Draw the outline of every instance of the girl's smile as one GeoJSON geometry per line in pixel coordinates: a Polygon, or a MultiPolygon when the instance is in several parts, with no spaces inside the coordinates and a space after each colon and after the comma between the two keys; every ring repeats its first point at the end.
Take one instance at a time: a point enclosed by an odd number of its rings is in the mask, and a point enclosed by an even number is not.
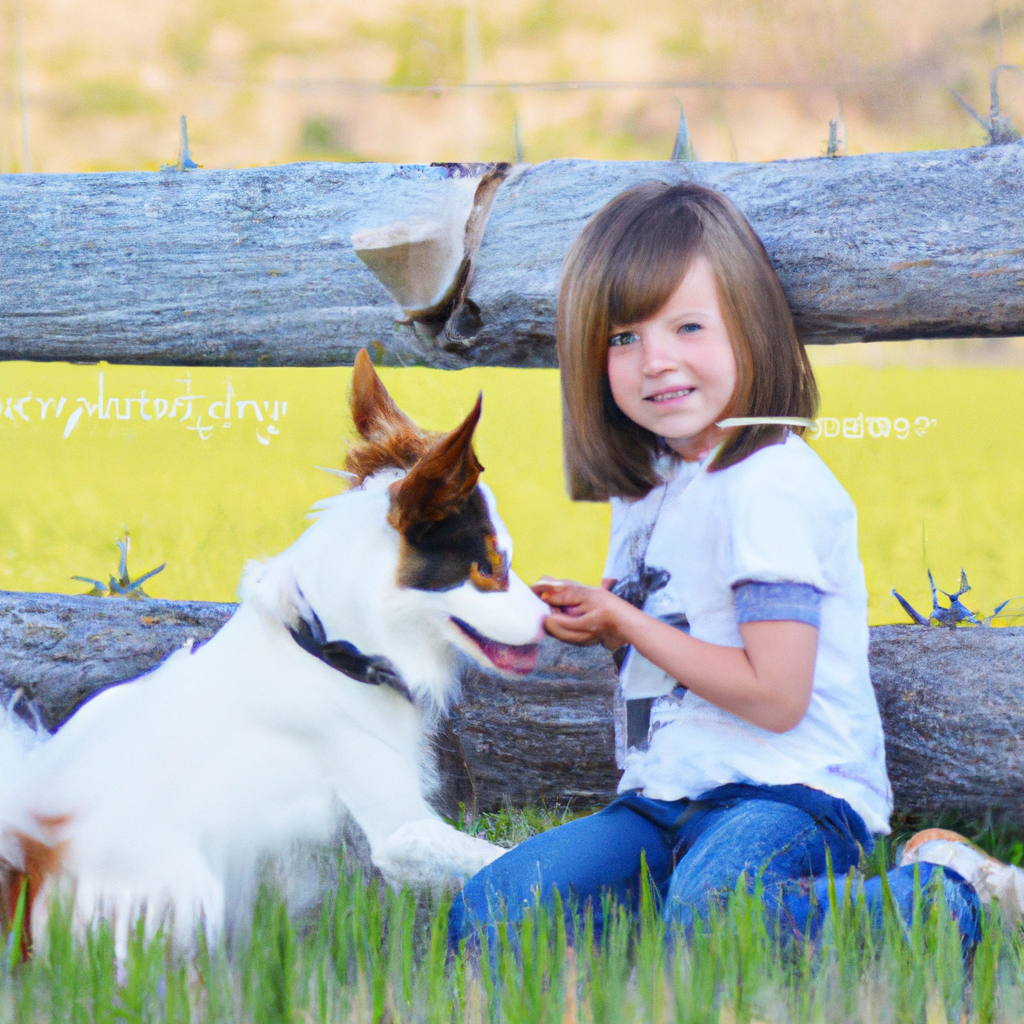
{"type": "Polygon", "coordinates": [[[628,418],[663,438],[672,449],[689,461],[701,457],[725,435],[715,424],[726,414],[735,392],[737,376],[736,359],[718,301],[717,285],[711,265],[699,255],[665,305],[646,321],[614,328],[609,342],[607,367],[610,389],[617,406],[628,418]]]}
{"type": "Polygon", "coordinates": [[[660,403],[667,402],[677,398],[683,397],[693,392],[694,388],[684,388],[660,393],[650,396],[648,400],[660,403]]]}

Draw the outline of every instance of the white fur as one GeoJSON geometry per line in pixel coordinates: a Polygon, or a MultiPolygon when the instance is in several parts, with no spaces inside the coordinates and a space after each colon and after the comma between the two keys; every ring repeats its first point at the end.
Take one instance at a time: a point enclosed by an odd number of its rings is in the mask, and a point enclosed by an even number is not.
{"type": "MultiPolygon", "coordinates": [[[[259,863],[266,857],[284,857],[296,843],[329,843],[344,811],[351,815],[367,837],[372,859],[390,881],[435,887],[459,883],[503,851],[446,826],[425,801],[430,777],[425,732],[456,687],[456,648],[483,662],[481,651],[449,619],[454,614],[491,639],[518,646],[538,640],[546,608],[514,574],[508,592],[481,592],[468,583],[450,591],[422,592],[395,584],[401,538],[387,522],[389,472],[320,505],[317,519],[290,549],[262,565],[249,565],[242,581],[240,609],[215,637],[192,653],[179,650],[149,675],[97,694],[48,741],[33,747],[11,728],[0,730],[0,817],[7,839],[0,852],[19,867],[11,830],[27,831],[48,844],[66,843],[61,876],[50,883],[73,892],[77,922],[84,925],[100,914],[113,914],[119,949],[124,952],[130,919],[145,906],[151,925],[169,911],[178,942],[189,944],[198,913],[213,936],[250,900],[259,863]],[[368,655],[383,655],[396,666],[418,702],[413,704],[392,689],[355,682],[299,648],[287,629],[314,610],[329,639],[347,640],[368,655]],[[68,825],[45,830],[36,820],[67,815],[68,825]]],[[[41,892],[34,907],[33,932],[40,936],[48,892],[41,892]]],[[[489,495],[492,519],[507,542],[489,495]]]]}

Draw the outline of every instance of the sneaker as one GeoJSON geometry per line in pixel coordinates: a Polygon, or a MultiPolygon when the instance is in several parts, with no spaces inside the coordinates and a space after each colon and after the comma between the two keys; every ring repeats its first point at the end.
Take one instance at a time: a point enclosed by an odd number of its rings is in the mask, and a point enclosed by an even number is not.
{"type": "Polygon", "coordinates": [[[902,867],[919,863],[928,863],[950,868],[958,874],[972,887],[982,903],[987,904],[994,899],[998,900],[1005,915],[1017,918],[1024,916],[1024,870],[1000,861],[958,833],[946,829],[932,828],[917,833],[907,842],[898,855],[897,866],[902,867]]]}

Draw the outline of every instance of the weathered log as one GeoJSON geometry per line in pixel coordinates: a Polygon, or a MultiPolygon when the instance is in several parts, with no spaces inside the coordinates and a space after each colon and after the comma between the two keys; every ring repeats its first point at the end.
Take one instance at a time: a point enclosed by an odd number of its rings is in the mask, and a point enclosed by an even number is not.
{"type": "Polygon", "coordinates": [[[1019,214],[1024,201],[1024,143],[978,149],[749,164],[729,163],[623,163],[564,160],[517,168],[496,191],[467,291],[449,323],[395,325],[404,313],[356,256],[349,240],[352,232],[434,212],[460,177],[482,175],[491,165],[301,164],[252,170],[61,175],[0,176],[0,359],[107,360],[123,363],[250,365],[348,365],[360,347],[379,345],[387,364],[552,366],[555,294],[564,253],[586,219],[608,198],[636,182],[694,180],[720,188],[738,203],[761,235],[783,281],[799,329],[807,342],[1024,334],[1024,253],[1019,214]]]}
{"type": "Polygon", "coordinates": [[[350,365],[359,348],[376,343],[387,349],[389,363],[433,363],[436,347],[430,334],[395,324],[404,313],[356,255],[349,238],[355,231],[430,212],[446,202],[446,189],[455,179],[482,174],[489,166],[308,164],[235,171],[0,176],[0,358],[203,365],[350,365]]]}
{"type": "MultiPolygon", "coordinates": [[[[941,628],[886,626],[871,629],[871,671],[886,734],[889,771],[899,810],[929,815],[951,810],[978,819],[988,813],[1024,824],[1024,628],[941,628]]],[[[454,712],[449,733],[461,740],[461,751],[442,744],[443,763],[454,775],[441,796],[446,809],[474,800],[481,811],[502,806],[571,802],[580,807],[601,804],[613,796],[618,775],[614,762],[615,674],[610,657],[600,648],[578,649],[547,640],[536,673],[514,682],[471,668],[466,671],[461,702],[454,712]]],[[[40,705],[47,726],[56,727],[91,693],[146,671],[190,638],[198,643],[212,635],[233,611],[232,605],[150,600],[136,601],[0,592],[0,688],[21,688],[40,705]]]]}
{"type": "Polygon", "coordinates": [[[871,630],[871,673],[885,729],[888,766],[898,808],[928,814],[951,811],[979,819],[986,813],[1024,824],[1024,628],[957,628],[902,625],[877,627],[871,630]]]}
{"type": "Polygon", "coordinates": [[[1024,240],[1018,211],[1024,198],[1024,143],[1009,146],[925,153],[891,153],[849,158],[785,161],[763,164],[701,163],[609,163],[558,161],[531,167],[505,181],[492,206],[468,298],[479,306],[481,326],[471,345],[472,359],[485,364],[541,365],[549,362],[558,282],[563,256],[587,219],[608,200],[632,185],[654,179],[672,183],[689,180],[719,189],[736,202],[761,237],[784,286],[798,331],[805,342],[843,342],[1021,334],[1024,330],[1024,297],[1018,271],[1024,269],[1024,240]]]}
{"type": "Polygon", "coordinates": [[[511,681],[470,664],[464,673],[462,698],[453,713],[454,733],[459,737],[473,783],[478,810],[496,810],[508,801],[512,806],[570,804],[580,808],[606,803],[614,794],[620,773],[616,767],[614,728],[617,676],[609,654],[602,647],[578,648],[547,638],[537,668],[528,678],[511,681]]]}
{"type": "Polygon", "coordinates": [[[0,592],[0,687],[13,691],[20,689],[38,705],[45,726],[52,730],[72,714],[77,707],[95,692],[145,673],[189,641],[199,644],[208,639],[231,617],[236,605],[182,601],[105,599],[37,593],[0,592]]]}

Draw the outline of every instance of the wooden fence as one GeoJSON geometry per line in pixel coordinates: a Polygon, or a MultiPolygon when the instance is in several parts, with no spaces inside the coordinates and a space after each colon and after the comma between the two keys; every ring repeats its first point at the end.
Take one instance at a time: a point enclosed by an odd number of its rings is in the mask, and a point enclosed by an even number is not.
{"type": "MultiPolygon", "coordinates": [[[[761,236],[783,282],[799,331],[807,343],[1024,334],[1024,142],[969,150],[746,164],[553,162],[536,166],[307,164],[252,170],[0,177],[0,358],[198,365],[349,365],[360,347],[369,346],[385,365],[554,366],[554,310],[561,261],[581,226],[609,197],[644,180],[693,180],[721,189],[741,207],[761,236]],[[460,210],[456,271],[442,299],[426,311],[403,310],[353,250],[351,235],[460,210]]],[[[996,813],[1024,821],[1024,790],[1019,783],[1024,747],[1024,629],[934,629],[907,626],[872,629],[871,671],[884,720],[897,803],[906,811],[996,813]]],[[[452,723],[465,755],[448,745],[449,802],[475,792],[479,803],[605,799],[615,783],[611,753],[615,677],[607,657],[550,642],[537,674],[518,685],[470,672],[463,702],[452,723]]],[[[0,593],[0,685],[26,688],[56,724],[91,691],[143,672],[189,636],[202,641],[230,614],[230,606],[180,602],[132,602],[0,593]]]]}

